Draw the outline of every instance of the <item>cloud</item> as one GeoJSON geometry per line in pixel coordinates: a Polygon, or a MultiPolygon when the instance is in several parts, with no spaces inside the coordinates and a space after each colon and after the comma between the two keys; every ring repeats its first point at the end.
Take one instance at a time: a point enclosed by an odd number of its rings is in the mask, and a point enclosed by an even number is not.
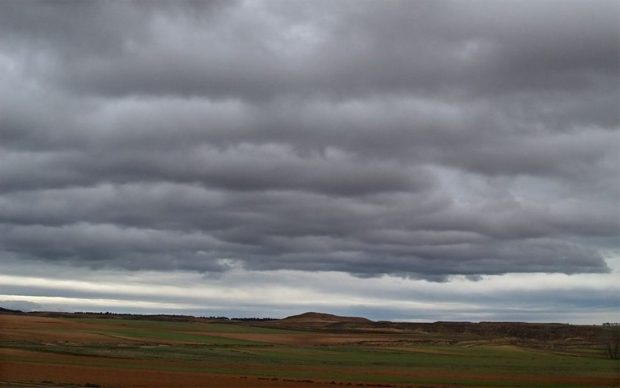
{"type": "Polygon", "coordinates": [[[240,266],[250,270],[342,271],[364,277],[386,274],[444,280],[455,274],[471,276],[517,272],[589,273],[609,271],[601,250],[618,247],[618,145],[620,82],[618,5],[613,1],[524,3],[520,2],[307,2],[132,2],[88,3],[70,2],[7,2],[0,8],[0,79],[0,257],[68,263],[83,267],[137,270],[189,270],[218,274],[240,266]]]}
{"type": "Polygon", "coordinates": [[[49,61],[39,72],[66,87],[91,94],[114,95],[155,95],[170,94],[262,99],[284,94],[325,94],[345,98],[353,94],[430,92],[448,94],[452,92],[497,93],[558,88],[581,89],[590,77],[615,77],[619,58],[610,54],[617,50],[617,4],[611,1],[597,1],[592,5],[574,1],[559,4],[552,1],[534,5],[511,2],[502,6],[484,0],[471,3],[435,2],[377,4],[369,1],[291,5],[284,2],[256,2],[213,2],[200,7],[194,2],[180,2],[174,5],[156,3],[145,6],[137,2],[89,5],[72,3],[30,3],[27,7],[10,4],[4,7],[6,29],[18,39],[47,53],[49,61]]]}

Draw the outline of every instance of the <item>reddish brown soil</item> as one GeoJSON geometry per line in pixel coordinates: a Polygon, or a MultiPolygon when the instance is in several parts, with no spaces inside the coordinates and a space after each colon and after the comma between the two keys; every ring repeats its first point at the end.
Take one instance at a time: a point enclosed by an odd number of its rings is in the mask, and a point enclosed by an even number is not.
{"type": "MultiPolygon", "coordinates": [[[[9,381],[13,382],[34,383],[51,382],[59,384],[95,384],[105,387],[306,387],[344,385],[372,386],[372,384],[334,382],[246,376],[241,369],[238,376],[206,373],[124,369],[71,365],[52,365],[32,364],[23,362],[1,361],[0,366],[0,384],[9,381]]],[[[481,387],[485,386],[485,381],[495,381],[502,380],[515,384],[525,383],[536,384],[580,385],[585,387],[604,386],[612,387],[617,386],[617,382],[612,379],[579,377],[581,378],[506,376],[480,375],[459,375],[437,372],[433,373],[426,372],[412,374],[412,382],[417,378],[442,377],[450,376],[457,377],[471,381],[478,381],[481,387]]],[[[386,384],[383,386],[402,386],[386,384]]]]}
{"type": "MultiPolygon", "coordinates": [[[[212,334],[222,337],[247,340],[285,345],[336,345],[358,343],[372,341],[387,342],[394,341],[394,337],[388,337],[384,335],[366,334],[368,335],[352,334],[307,333],[284,333],[280,334],[262,333],[237,333],[220,332],[212,334]]],[[[192,334],[205,334],[205,332],[186,332],[192,334]]]]}
{"type": "MultiPolygon", "coordinates": [[[[0,385],[4,381],[36,383],[51,382],[66,384],[95,384],[105,387],[215,387],[290,387],[309,386],[309,382],[256,377],[220,375],[205,373],[179,372],[146,370],[130,370],[96,367],[65,365],[39,365],[15,362],[1,362],[0,367],[0,385]]],[[[327,383],[314,382],[311,386],[327,386],[327,383]]],[[[239,371],[241,376],[244,371],[239,371]]]]}
{"type": "Polygon", "coordinates": [[[113,343],[120,342],[113,337],[101,334],[87,332],[100,329],[104,330],[105,327],[94,324],[71,321],[64,319],[30,316],[0,315],[0,339],[7,339],[21,341],[44,342],[64,342],[113,343]]]}
{"type": "MultiPolygon", "coordinates": [[[[0,315],[0,339],[9,339],[13,341],[24,341],[44,343],[57,342],[100,344],[141,343],[150,343],[145,339],[133,338],[110,334],[110,325],[75,321],[65,319],[20,315],[3,315],[0,315]]],[[[156,342],[166,344],[185,343],[188,341],[179,341],[158,339],[156,342]]]]}

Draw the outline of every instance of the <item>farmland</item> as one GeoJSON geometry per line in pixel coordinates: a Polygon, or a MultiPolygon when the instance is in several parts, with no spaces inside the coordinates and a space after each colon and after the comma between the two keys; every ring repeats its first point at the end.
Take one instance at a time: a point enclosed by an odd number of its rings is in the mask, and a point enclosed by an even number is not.
{"type": "Polygon", "coordinates": [[[458,323],[400,324],[311,313],[282,320],[253,322],[192,318],[134,318],[87,314],[0,314],[0,384],[20,384],[24,386],[217,386],[288,387],[340,386],[429,387],[451,386],[568,387],[618,386],[618,361],[607,358],[601,340],[605,334],[604,328],[545,324],[480,324],[458,323]]]}

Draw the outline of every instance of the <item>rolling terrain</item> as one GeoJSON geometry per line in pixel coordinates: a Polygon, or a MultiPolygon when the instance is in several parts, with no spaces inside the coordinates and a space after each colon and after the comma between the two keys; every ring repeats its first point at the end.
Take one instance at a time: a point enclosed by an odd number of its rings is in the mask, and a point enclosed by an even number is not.
{"type": "Polygon", "coordinates": [[[618,360],[609,359],[604,348],[612,328],[553,324],[441,322],[419,323],[374,322],[364,318],[344,317],[318,313],[307,313],[279,320],[263,320],[249,321],[171,316],[148,316],[97,314],[16,313],[11,311],[0,314],[0,384],[12,386],[204,386],[217,387],[240,386],[264,387],[362,386],[407,387],[488,386],[574,387],[619,386],[618,360]]]}

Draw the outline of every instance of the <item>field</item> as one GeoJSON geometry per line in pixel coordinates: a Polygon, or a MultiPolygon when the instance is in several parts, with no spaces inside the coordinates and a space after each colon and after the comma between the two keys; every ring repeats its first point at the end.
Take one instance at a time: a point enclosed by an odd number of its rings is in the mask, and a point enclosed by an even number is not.
{"type": "Polygon", "coordinates": [[[79,315],[51,316],[27,314],[1,314],[0,319],[0,385],[17,386],[164,386],[169,387],[192,386],[225,387],[236,386],[269,387],[367,386],[400,387],[505,386],[512,387],[587,387],[619,385],[619,362],[608,358],[598,338],[602,328],[576,327],[566,325],[486,324],[406,324],[376,323],[357,318],[350,319],[319,314],[308,314],[279,321],[247,322],[188,318],[184,319],[108,317],[104,315],[79,315]]]}

